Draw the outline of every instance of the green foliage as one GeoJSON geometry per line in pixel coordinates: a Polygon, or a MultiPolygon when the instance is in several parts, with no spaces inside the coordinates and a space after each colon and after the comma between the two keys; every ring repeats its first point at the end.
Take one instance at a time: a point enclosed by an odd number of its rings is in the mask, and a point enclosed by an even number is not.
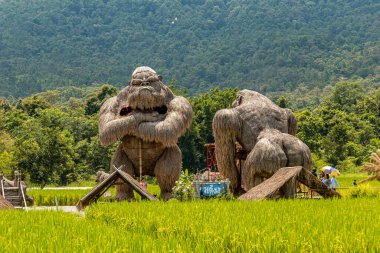
{"type": "Polygon", "coordinates": [[[313,152],[319,154],[321,150],[322,142],[322,137],[327,134],[325,123],[322,118],[317,115],[313,115],[311,111],[307,110],[296,113],[296,116],[298,120],[298,130],[297,137],[304,141],[313,152]]]}
{"type": "Polygon", "coordinates": [[[134,68],[140,65],[154,66],[167,80],[178,79],[194,95],[216,85],[223,87],[231,85],[254,89],[262,92],[291,90],[300,85],[320,88],[339,79],[367,77],[378,73],[379,59],[379,45],[378,20],[380,3],[376,1],[353,0],[321,1],[279,1],[173,0],[132,0],[128,1],[114,0],[73,1],[69,0],[29,1],[27,5],[23,1],[9,0],[0,2],[1,51],[0,56],[0,73],[7,73],[0,75],[0,96],[25,96],[41,91],[74,84],[87,85],[94,83],[109,83],[119,87],[125,86],[134,68]]]}
{"type": "Polygon", "coordinates": [[[15,152],[18,167],[29,174],[32,182],[39,183],[43,187],[50,182],[55,182],[61,184],[66,184],[76,179],[74,168],[74,140],[69,131],[59,129],[59,125],[55,125],[54,121],[44,123],[53,124],[50,126],[45,126],[36,120],[28,120],[27,125],[28,129],[23,133],[25,134],[22,138],[18,138],[16,141],[17,148],[15,152]]]}
{"type": "Polygon", "coordinates": [[[193,121],[191,127],[179,141],[179,146],[184,154],[183,167],[189,168],[191,172],[195,173],[199,169],[205,168],[205,144],[214,142],[212,130],[212,121],[215,114],[218,110],[225,108],[229,108],[236,97],[238,89],[234,88],[227,88],[223,89],[217,88],[213,88],[208,92],[197,95],[189,98],[193,109],[193,121]]]}
{"type": "MultiPolygon", "coordinates": [[[[97,111],[106,98],[116,92],[116,88],[108,85],[86,88],[63,88],[38,94],[25,98],[19,103],[11,99],[2,101],[10,107],[0,110],[0,169],[9,174],[16,169],[26,173],[31,182],[43,186],[49,184],[65,185],[75,181],[87,180],[99,170],[109,170],[109,161],[118,143],[105,148],[100,145],[98,137],[98,118],[97,111]],[[86,114],[90,99],[95,97],[97,102],[93,104],[94,114],[90,115],[86,114]],[[47,108],[39,105],[49,103],[47,108]],[[31,106],[19,107],[24,103],[31,106]]],[[[319,98],[320,104],[294,110],[298,120],[298,131],[297,136],[307,144],[312,152],[314,168],[318,169],[326,165],[334,166],[344,173],[358,171],[362,163],[368,160],[371,153],[380,147],[379,131],[380,127],[379,114],[380,110],[377,99],[380,93],[380,89],[376,87],[374,79],[367,79],[341,82],[335,87],[326,88],[324,97],[319,98]],[[356,97],[353,99],[346,99],[341,93],[356,97]]],[[[193,122],[189,130],[180,138],[179,143],[183,156],[183,166],[192,173],[205,168],[205,144],[214,142],[212,131],[212,120],[217,110],[230,107],[236,96],[238,88],[213,88],[208,92],[189,97],[184,89],[171,86],[175,93],[187,96],[193,108],[193,122]]],[[[276,96],[278,101],[286,101],[291,108],[293,100],[284,95],[276,96]]],[[[307,97],[314,102],[315,95],[312,91],[307,97]]]]}
{"type": "Polygon", "coordinates": [[[287,100],[284,96],[280,96],[276,101],[276,103],[279,107],[284,108],[289,108],[289,105],[287,100]]]}
{"type": "Polygon", "coordinates": [[[33,116],[37,114],[39,110],[42,110],[51,107],[51,105],[45,100],[42,97],[38,96],[33,96],[24,99],[20,101],[19,102],[16,108],[21,110],[26,113],[30,116],[33,116]]]}
{"type": "Polygon", "coordinates": [[[363,84],[359,81],[356,82],[338,82],[335,86],[332,93],[328,98],[326,102],[331,109],[337,109],[348,113],[354,111],[357,105],[358,101],[363,99],[364,95],[363,84]]]}
{"type": "Polygon", "coordinates": [[[330,95],[325,97],[319,107],[312,110],[304,110],[296,113],[298,120],[298,131],[297,136],[302,140],[310,147],[311,151],[327,164],[335,166],[343,172],[349,171],[353,172],[357,171],[361,164],[368,159],[369,155],[380,145],[377,103],[375,99],[380,90],[380,88],[375,89],[371,88],[365,94],[364,90],[367,85],[366,79],[361,81],[347,81],[338,83],[331,91],[330,95]]]}
{"type": "Polygon", "coordinates": [[[373,188],[366,184],[363,184],[356,187],[350,189],[348,195],[349,196],[352,198],[376,198],[380,196],[380,193],[379,188],[373,188]]]}
{"type": "Polygon", "coordinates": [[[181,201],[190,201],[194,199],[194,189],[192,185],[192,184],[194,177],[191,173],[190,175],[187,169],[185,171],[181,171],[181,173],[180,178],[176,181],[176,185],[172,188],[175,198],[181,201]]]}
{"type": "MultiPolygon", "coordinates": [[[[108,170],[112,147],[106,148],[101,147],[97,135],[97,116],[86,116],[84,112],[84,103],[80,102],[73,108],[67,101],[73,99],[66,94],[71,94],[70,89],[64,90],[49,91],[24,99],[14,107],[6,111],[0,111],[0,132],[3,137],[0,142],[0,157],[4,158],[0,161],[0,168],[8,174],[17,168],[28,175],[32,183],[38,184],[42,187],[48,184],[66,185],[74,181],[88,180],[98,169],[108,170]],[[40,106],[46,104],[50,106],[40,106]]],[[[113,91],[114,87],[102,86],[98,91],[94,89],[92,94],[108,94],[107,89],[113,91]]]]}
{"type": "Polygon", "coordinates": [[[14,154],[11,152],[10,152],[5,151],[0,153],[0,171],[3,172],[6,177],[12,176],[10,175],[12,174],[11,172],[17,168],[17,163],[15,159],[14,154]]]}
{"type": "Polygon", "coordinates": [[[99,88],[99,89],[95,94],[91,94],[86,100],[85,105],[85,114],[88,115],[92,115],[98,113],[101,106],[107,99],[116,95],[118,90],[114,87],[110,85],[104,85],[99,88]]]}

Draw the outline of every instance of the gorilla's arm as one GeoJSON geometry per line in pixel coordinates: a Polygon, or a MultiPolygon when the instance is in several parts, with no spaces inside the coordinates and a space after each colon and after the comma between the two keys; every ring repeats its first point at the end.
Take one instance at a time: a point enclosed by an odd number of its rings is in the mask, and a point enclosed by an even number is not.
{"type": "Polygon", "coordinates": [[[165,120],[154,122],[145,122],[140,124],[137,130],[136,135],[141,138],[147,141],[153,141],[162,143],[166,146],[175,146],[178,139],[186,130],[190,126],[192,119],[192,109],[190,104],[185,97],[177,96],[171,100],[168,106],[168,110],[167,114],[164,119],[165,120]]]}
{"type": "Polygon", "coordinates": [[[235,145],[236,139],[240,136],[241,128],[241,120],[236,110],[234,109],[223,109],[216,113],[213,119],[213,129],[215,141],[216,149],[216,154],[218,165],[219,170],[223,176],[228,178],[230,181],[230,187],[234,193],[240,186],[240,181],[237,167],[235,161],[235,145]]]}
{"type": "Polygon", "coordinates": [[[157,113],[146,114],[138,113],[134,113],[128,116],[120,117],[118,115],[119,103],[118,105],[117,97],[112,97],[105,102],[102,106],[100,110],[99,117],[99,133],[100,143],[104,146],[110,145],[120,139],[126,135],[134,135],[136,131],[138,124],[144,121],[153,121],[157,120],[157,113]]]}
{"type": "Polygon", "coordinates": [[[286,111],[288,120],[288,134],[295,136],[297,131],[297,120],[295,116],[291,110],[286,108],[287,109],[283,109],[286,111]]]}

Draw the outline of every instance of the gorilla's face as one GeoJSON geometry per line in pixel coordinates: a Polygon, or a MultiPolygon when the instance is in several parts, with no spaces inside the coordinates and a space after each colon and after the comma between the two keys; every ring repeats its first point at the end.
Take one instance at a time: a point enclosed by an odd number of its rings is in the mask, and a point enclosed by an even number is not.
{"type": "Polygon", "coordinates": [[[118,96],[118,99],[121,105],[120,112],[120,116],[126,116],[135,111],[146,113],[150,113],[156,111],[160,114],[166,114],[167,110],[166,102],[167,98],[172,96],[172,92],[168,93],[169,89],[164,86],[162,82],[162,78],[155,73],[148,71],[143,71],[137,73],[133,75],[131,80],[128,86],[122,90],[118,96]]]}

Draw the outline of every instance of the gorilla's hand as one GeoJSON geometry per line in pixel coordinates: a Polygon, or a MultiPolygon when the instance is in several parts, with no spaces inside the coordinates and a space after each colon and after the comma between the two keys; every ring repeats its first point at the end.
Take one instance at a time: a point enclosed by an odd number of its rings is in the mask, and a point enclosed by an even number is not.
{"type": "Polygon", "coordinates": [[[137,112],[131,115],[131,117],[133,117],[135,122],[138,124],[142,123],[143,122],[155,122],[160,120],[160,116],[158,112],[154,112],[146,113],[137,112]]]}

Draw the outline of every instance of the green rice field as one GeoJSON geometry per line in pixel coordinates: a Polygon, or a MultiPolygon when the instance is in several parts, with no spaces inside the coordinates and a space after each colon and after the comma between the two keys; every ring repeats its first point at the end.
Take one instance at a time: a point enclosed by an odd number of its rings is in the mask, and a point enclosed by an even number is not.
{"type": "Polygon", "coordinates": [[[291,200],[248,202],[217,200],[185,202],[172,201],[166,202],[130,202],[97,204],[87,209],[85,215],[50,211],[0,211],[0,248],[2,252],[380,252],[380,224],[379,220],[380,198],[345,198],[330,200],[291,200]]]}
{"type": "MultiPolygon", "coordinates": [[[[87,189],[83,190],[82,189],[72,190],[59,190],[34,189],[26,191],[28,195],[34,198],[36,206],[55,206],[55,199],[57,199],[59,206],[71,206],[76,204],[78,200],[87,194],[91,190],[87,189]]],[[[367,177],[367,175],[363,173],[358,174],[345,174],[337,178],[342,188],[337,190],[344,197],[352,195],[353,192],[358,190],[354,187],[352,187],[352,182],[355,178],[359,182],[367,177]]],[[[380,198],[380,182],[376,181],[371,181],[359,187],[372,195],[378,195],[380,198]]],[[[148,184],[148,191],[153,194],[159,196],[160,190],[157,185],[148,184]]],[[[113,197],[115,193],[115,188],[110,188],[109,191],[113,197]]],[[[111,198],[103,197],[99,200],[102,201],[108,200],[111,198]]],[[[139,195],[135,194],[136,199],[139,199],[139,195]]]]}
{"type": "MultiPolygon", "coordinates": [[[[63,206],[72,206],[76,204],[80,199],[88,193],[92,189],[77,189],[73,190],[69,189],[61,190],[31,189],[33,190],[27,190],[27,194],[35,200],[34,206],[55,206],[55,198],[58,202],[58,205],[63,206]]],[[[153,194],[159,195],[160,190],[158,185],[148,185],[148,191],[153,194]]],[[[113,197],[115,194],[115,188],[111,187],[108,191],[113,197]]],[[[98,201],[106,201],[111,199],[111,197],[103,197],[98,201]]],[[[138,194],[135,194],[136,199],[140,198],[138,194]]]]}

